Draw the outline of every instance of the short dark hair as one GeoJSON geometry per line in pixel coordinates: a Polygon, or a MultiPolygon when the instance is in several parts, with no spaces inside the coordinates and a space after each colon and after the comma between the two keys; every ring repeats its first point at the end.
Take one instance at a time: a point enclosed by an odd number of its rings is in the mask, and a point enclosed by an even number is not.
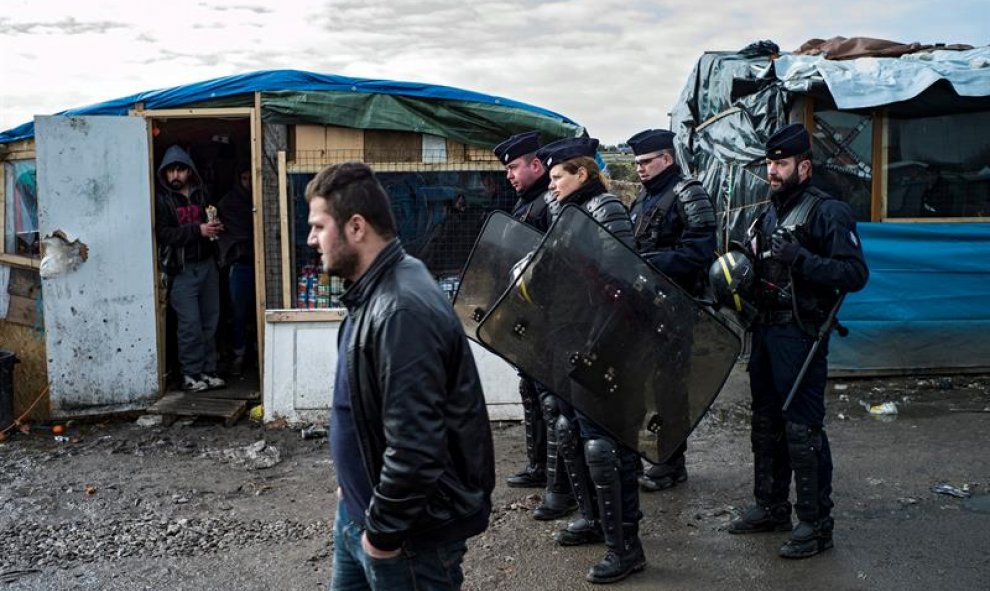
{"type": "Polygon", "coordinates": [[[342,228],[353,215],[357,214],[365,218],[378,234],[387,239],[396,236],[396,223],[390,207],[390,201],[387,193],[377,179],[369,166],[361,162],[347,162],[328,166],[319,172],[307,185],[305,193],[306,202],[310,202],[315,196],[327,200],[328,211],[338,228],[342,228]]]}

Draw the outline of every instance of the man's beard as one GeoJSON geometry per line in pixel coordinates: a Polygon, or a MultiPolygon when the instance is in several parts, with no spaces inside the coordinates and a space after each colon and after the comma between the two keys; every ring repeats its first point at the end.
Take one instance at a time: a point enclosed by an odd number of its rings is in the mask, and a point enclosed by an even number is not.
{"type": "Polygon", "coordinates": [[[783,177],[777,177],[781,179],[781,184],[775,189],[771,187],[771,192],[775,195],[786,195],[793,191],[800,183],[796,169],[791,175],[785,178],[783,177]]]}
{"type": "Polygon", "coordinates": [[[182,189],[184,185],[185,184],[181,181],[177,180],[174,180],[170,181],[169,185],[171,189],[177,191],[182,189]]]}
{"type": "Polygon", "coordinates": [[[353,276],[358,266],[358,253],[341,239],[336,248],[336,260],[332,264],[323,264],[324,271],[330,275],[346,279],[357,279],[353,276]]]}

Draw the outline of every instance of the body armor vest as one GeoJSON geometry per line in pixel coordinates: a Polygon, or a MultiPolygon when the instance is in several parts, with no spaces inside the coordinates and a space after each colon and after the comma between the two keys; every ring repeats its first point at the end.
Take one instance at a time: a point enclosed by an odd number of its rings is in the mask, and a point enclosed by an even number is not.
{"type": "Polygon", "coordinates": [[[810,289],[806,294],[794,293],[797,288],[793,283],[790,266],[770,256],[771,240],[774,231],[781,227],[787,229],[801,245],[807,248],[806,224],[819,203],[829,197],[815,188],[809,187],[796,197],[794,205],[784,213],[784,217],[777,219],[775,210],[767,209],[756,220],[752,226],[757,246],[757,256],[756,275],[760,280],[756,293],[758,306],[762,312],[792,311],[796,299],[799,316],[816,321],[821,313],[821,306],[810,289]]]}

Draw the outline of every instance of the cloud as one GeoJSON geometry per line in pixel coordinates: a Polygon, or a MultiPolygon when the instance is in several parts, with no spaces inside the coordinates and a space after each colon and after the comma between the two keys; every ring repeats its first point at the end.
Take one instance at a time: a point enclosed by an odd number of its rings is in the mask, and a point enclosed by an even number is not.
{"type": "Polygon", "coordinates": [[[0,18],[0,55],[15,57],[0,61],[0,129],[28,121],[35,113],[52,112],[142,91],[260,69],[291,68],[369,78],[379,78],[447,85],[511,98],[559,112],[579,122],[606,143],[618,143],[642,128],[667,125],[667,115],[703,51],[737,50],[759,39],[773,39],[785,50],[793,50],[809,38],[864,35],[902,40],[986,43],[985,32],[969,14],[986,14],[978,0],[940,1],[903,0],[898,3],[836,0],[830,4],[766,7],[739,0],[704,5],[667,0],[639,3],[622,0],[461,0],[296,0],[292,2],[256,4],[243,0],[171,0],[167,4],[112,0],[77,0],[63,5],[54,16],[48,3],[28,3],[0,18]]]}

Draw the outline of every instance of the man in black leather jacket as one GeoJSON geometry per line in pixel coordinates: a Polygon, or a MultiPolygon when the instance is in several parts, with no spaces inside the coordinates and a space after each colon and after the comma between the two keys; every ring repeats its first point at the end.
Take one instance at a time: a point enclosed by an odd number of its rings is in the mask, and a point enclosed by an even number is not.
{"type": "Polygon", "coordinates": [[[326,167],[306,186],[311,231],[307,243],[319,251],[325,272],[344,278],[346,290],[341,298],[349,313],[338,334],[338,361],[334,386],[330,429],[331,449],[339,483],[331,589],[365,584],[371,589],[460,588],[463,581],[462,566],[466,539],[487,529],[494,483],[493,443],[482,387],[466,336],[444,294],[421,261],[406,255],[398,239],[388,197],[367,164],[351,162],[326,167]]]}

